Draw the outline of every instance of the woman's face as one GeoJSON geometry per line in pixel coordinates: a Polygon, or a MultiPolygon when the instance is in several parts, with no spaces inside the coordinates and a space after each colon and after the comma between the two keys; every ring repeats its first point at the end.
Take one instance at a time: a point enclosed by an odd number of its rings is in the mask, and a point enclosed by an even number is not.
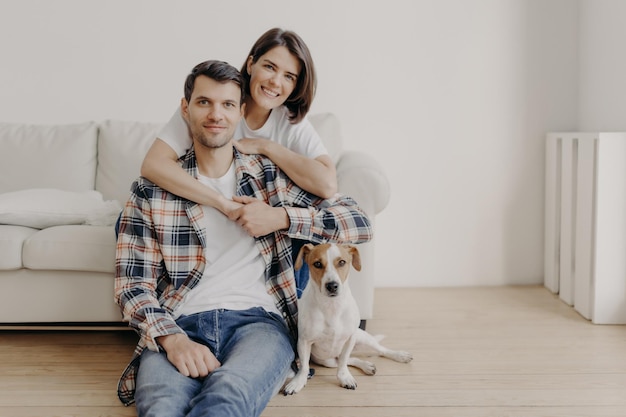
{"type": "Polygon", "coordinates": [[[259,58],[256,62],[252,63],[252,57],[248,58],[247,68],[250,75],[250,93],[255,105],[269,111],[274,108],[281,106],[287,99],[295,89],[301,68],[299,60],[289,52],[287,48],[283,46],[277,46],[270,50],[259,58]]]}

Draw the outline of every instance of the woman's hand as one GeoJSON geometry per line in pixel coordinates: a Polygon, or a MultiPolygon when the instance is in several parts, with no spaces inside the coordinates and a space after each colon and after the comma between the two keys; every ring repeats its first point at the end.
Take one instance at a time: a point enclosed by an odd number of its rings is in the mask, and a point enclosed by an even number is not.
{"type": "Polygon", "coordinates": [[[228,216],[230,220],[234,221],[246,231],[251,236],[255,237],[264,236],[275,231],[289,228],[289,219],[286,210],[280,207],[273,207],[258,199],[247,196],[237,196],[233,198],[235,202],[243,204],[240,208],[231,212],[228,216]]]}
{"type": "Polygon", "coordinates": [[[234,145],[237,150],[245,154],[260,154],[268,156],[268,147],[271,146],[271,141],[267,139],[261,139],[244,138],[234,141],[234,145]]]}

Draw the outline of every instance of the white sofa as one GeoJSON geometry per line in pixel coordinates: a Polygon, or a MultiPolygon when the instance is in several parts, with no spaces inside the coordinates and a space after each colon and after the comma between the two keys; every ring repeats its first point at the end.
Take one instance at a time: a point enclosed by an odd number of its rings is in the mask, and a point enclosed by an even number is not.
{"type": "MultiPolygon", "coordinates": [[[[160,124],[119,121],[106,121],[67,125],[0,124],[0,285],[2,296],[0,307],[0,325],[67,324],[89,325],[121,322],[121,315],[113,300],[115,237],[113,220],[128,196],[131,183],[138,175],[143,156],[159,130],[160,124]]],[[[339,122],[334,115],[328,113],[309,116],[336,162],[340,192],[353,196],[374,222],[375,215],[384,209],[389,201],[390,187],[384,172],[372,157],[360,152],[343,150],[339,122]]],[[[373,255],[375,240],[360,246],[363,267],[361,272],[352,271],[351,286],[364,320],[371,319],[373,312],[374,278],[373,255]]]]}

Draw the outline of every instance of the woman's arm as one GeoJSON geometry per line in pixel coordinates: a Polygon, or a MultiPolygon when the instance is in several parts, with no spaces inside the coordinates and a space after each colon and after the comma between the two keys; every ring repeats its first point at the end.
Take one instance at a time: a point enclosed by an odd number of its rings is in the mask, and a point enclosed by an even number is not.
{"type": "Polygon", "coordinates": [[[158,138],[153,143],[147,153],[143,161],[141,168],[141,175],[162,188],[172,193],[200,204],[210,206],[215,208],[226,214],[240,206],[240,204],[226,198],[216,191],[202,184],[190,175],[177,163],[178,157],[175,151],[165,142],[158,138]]]}
{"type": "Polygon", "coordinates": [[[301,155],[277,143],[267,139],[251,139],[245,138],[235,141],[235,146],[239,151],[249,154],[255,153],[264,155],[270,159],[294,182],[301,188],[313,194],[323,198],[331,198],[337,191],[337,185],[336,170],[333,162],[329,155],[322,155],[314,159],[301,155]]]}

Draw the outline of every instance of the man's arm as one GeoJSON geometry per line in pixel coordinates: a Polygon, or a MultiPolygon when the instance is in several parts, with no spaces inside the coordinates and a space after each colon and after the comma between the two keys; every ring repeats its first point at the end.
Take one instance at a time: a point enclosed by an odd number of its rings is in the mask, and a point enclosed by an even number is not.
{"type": "MultiPolygon", "coordinates": [[[[361,243],[371,240],[373,232],[369,219],[358,206],[354,200],[346,196],[336,195],[333,199],[318,200],[308,207],[273,207],[258,199],[246,196],[234,197],[235,201],[244,204],[244,206],[232,212],[229,218],[237,223],[251,236],[262,236],[280,230],[286,231],[291,237],[310,241],[316,243],[330,242],[339,243],[361,243]]],[[[293,201],[302,201],[300,198],[293,201]]]]}
{"type": "Polygon", "coordinates": [[[291,206],[284,207],[289,219],[290,225],[286,233],[293,238],[305,240],[314,243],[348,243],[355,244],[369,242],[373,237],[373,228],[368,217],[351,197],[337,194],[334,198],[314,201],[312,205],[307,207],[291,206]]]}
{"type": "Polygon", "coordinates": [[[170,334],[183,333],[171,316],[159,303],[156,291],[158,278],[163,273],[162,266],[162,255],[154,234],[150,206],[140,179],[133,184],[131,195],[125,207],[121,217],[116,253],[115,301],[121,307],[124,320],[141,335],[150,350],[158,351],[157,337],[170,334]]]}

